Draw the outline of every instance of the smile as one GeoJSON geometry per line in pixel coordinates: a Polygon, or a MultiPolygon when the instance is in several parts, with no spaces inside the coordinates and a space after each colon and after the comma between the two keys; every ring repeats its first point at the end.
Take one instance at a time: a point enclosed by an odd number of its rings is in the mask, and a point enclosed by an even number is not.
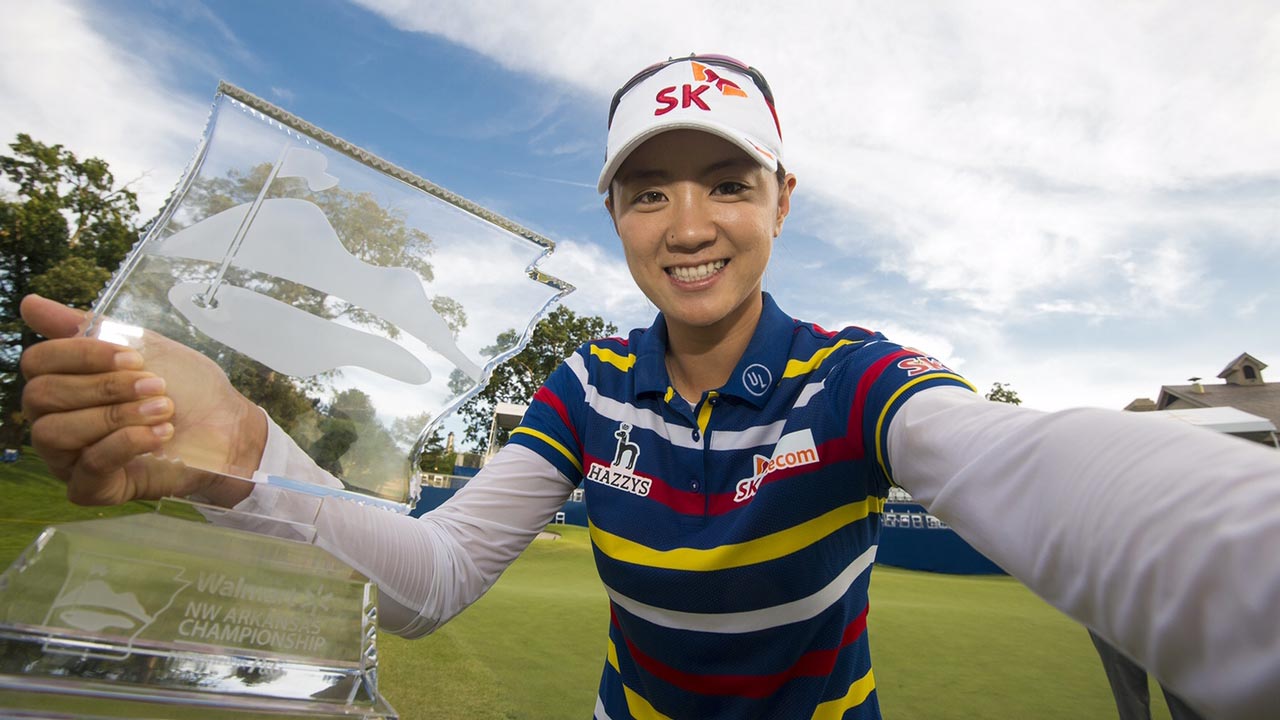
{"type": "Polygon", "coordinates": [[[704,280],[714,275],[727,265],[727,260],[717,260],[712,262],[690,267],[669,267],[666,272],[680,282],[695,282],[704,280]]]}

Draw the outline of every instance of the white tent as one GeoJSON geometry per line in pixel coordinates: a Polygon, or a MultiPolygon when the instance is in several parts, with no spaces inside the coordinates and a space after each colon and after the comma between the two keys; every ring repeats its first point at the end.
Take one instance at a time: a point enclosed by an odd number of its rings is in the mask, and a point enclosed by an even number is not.
{"type": "Polygon", "coordinates": [[[500,402],[496,404],[491,422],[491,429],[487,449],[487,456],[491,457],[499,449],[494,444],[497,429],[501,429],[509,431],[517,427],[528,409],[527,405],[500,402]]]}
{"type": "Polygon", "coordinates": [[[1232,407],[1210,407],[1208,408],[1184,408],[1150,412],[1150,416],[1163,417],[1227,434],[1262,433],[1270,433],[1273,444],[1280,448],[1280,443],[1277,439],[1277,427],[1272,421],[1264,417],[1254,415],[1232,407]]]}

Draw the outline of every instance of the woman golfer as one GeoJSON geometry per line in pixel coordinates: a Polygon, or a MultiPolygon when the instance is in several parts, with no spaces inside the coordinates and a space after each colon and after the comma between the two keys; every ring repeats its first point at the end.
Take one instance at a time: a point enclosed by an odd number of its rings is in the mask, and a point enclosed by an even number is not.
{"type": "MultiPolygon", "coordinates": [[[[627,82],[612,100],[605,165],[598,181],[635,282],[660,312],[650,327],[586,344],[565,361],[538,392],[510,443],[449,503],[418,520],[333,501],[319,508],[316,541],[379,583],[382,627],[408,637],[429,633],[481,595],[578,487],[584,487],[596,564],[610,601],[608,643],[595,711],[596,718],[876,718],[880,716],[868,640],[868,587],[889,485],[902,486],[986,554],[1062,610],[1098,631],[1211,717],[1264,717],[1280,704],[1280,453],[1200,431],[1099,409],[1047,414],[985,401],[937,359],[860,328],[829,330],[791,318],[762,289],[762,279],[788,214],[797,178],[784,170],[783,141],[770,90],[760,72],[724,56],[690,56],[651,66],[627,82]]],[[[312,519],[315,501],[265,487],[191,475],[163,477],[139,456],[162,447],[183,417],[179,392],[150,377],[137,353],[74,335],[79,313],[33,296],[22,305],[28,324],[49,338],[23,357],[34,443],[77,502],[98,503],[185,493],[259,513],[312,519]]],[[[223,442],[231,465],[334,484],[276,427],[227,387],[214,406],[236,421],[223,442]]]]}

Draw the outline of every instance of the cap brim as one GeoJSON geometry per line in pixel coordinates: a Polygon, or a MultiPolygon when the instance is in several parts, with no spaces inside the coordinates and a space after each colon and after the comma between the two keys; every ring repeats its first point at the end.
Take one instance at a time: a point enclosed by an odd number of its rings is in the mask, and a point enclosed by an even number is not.
{"type": "Polygon", "coordinates": [[[754,142],[750,137],[717,123],[706,121],[679,121],[648,128],[632,137],[618,150],[604,167],[598,179],[597,191],[602,194],[606,192],[616,173],[632,152],[649,139],[664,132],[680,129],[692,129],[710,133],[729,141],[742,150],[770,172],[776,171],[778,164],[777,157],[764,148],[762,144],[754,142]]]}

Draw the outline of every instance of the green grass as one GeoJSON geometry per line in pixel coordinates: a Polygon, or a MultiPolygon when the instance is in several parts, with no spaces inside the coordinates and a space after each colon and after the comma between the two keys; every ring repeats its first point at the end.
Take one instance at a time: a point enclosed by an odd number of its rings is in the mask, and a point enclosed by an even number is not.
{"type": "Polygon", "coordinates": [[[595,573],[585,527],[551,526],[563,536],[556,540],[537,540],[481,600],[437,632],[420,640],[408,641],[385,634],[379,637],[382,669],[387,699],[406,717],[475,718],[590,718],[607,643],[608,603],[595,573]]]}
{"type": "MultiPolygon", "coordinates": [[[[1113,718],[1117,716],[1101,666],[1085,631],[1009,578],[948,576],[876,567],[872,584],[869,629],[879,697],[885,715],[892,720],[1113,718]]],[[[606,645],[608,603],[595,573],[585,529],[568,526],[552,526],[563,535],[559,540],[538,540],[475,605],[430,637],[410,642],[387,634],[380,635],[380,680],[383,693],[403,718],[526,719],[590,717],[606,645]]],[[[28,448],[20,462],[0,468],[0,562],[6,567],[46,524],[149,510],[151,503],[134,503],[118,508],[80,508],[65,502],[61,483],[51,478],[28,448]]],[[[1157,686],[1152,687],[1153,718],[1169,718],[1157,686]]]]}
{"type": "Polygon", "coordinates": [[[122,515],[149,511],[155,507],[155,502],[133,502],[114,507],[84,507],[71,504],[65,498],[65,485],[50,475],[46,467],[30,447],[24,447],[19,461],[12,464],[0,464],[0,563],[0,567],[7,567],[27,545],[31,543],[48,524],[122,515]]]}

